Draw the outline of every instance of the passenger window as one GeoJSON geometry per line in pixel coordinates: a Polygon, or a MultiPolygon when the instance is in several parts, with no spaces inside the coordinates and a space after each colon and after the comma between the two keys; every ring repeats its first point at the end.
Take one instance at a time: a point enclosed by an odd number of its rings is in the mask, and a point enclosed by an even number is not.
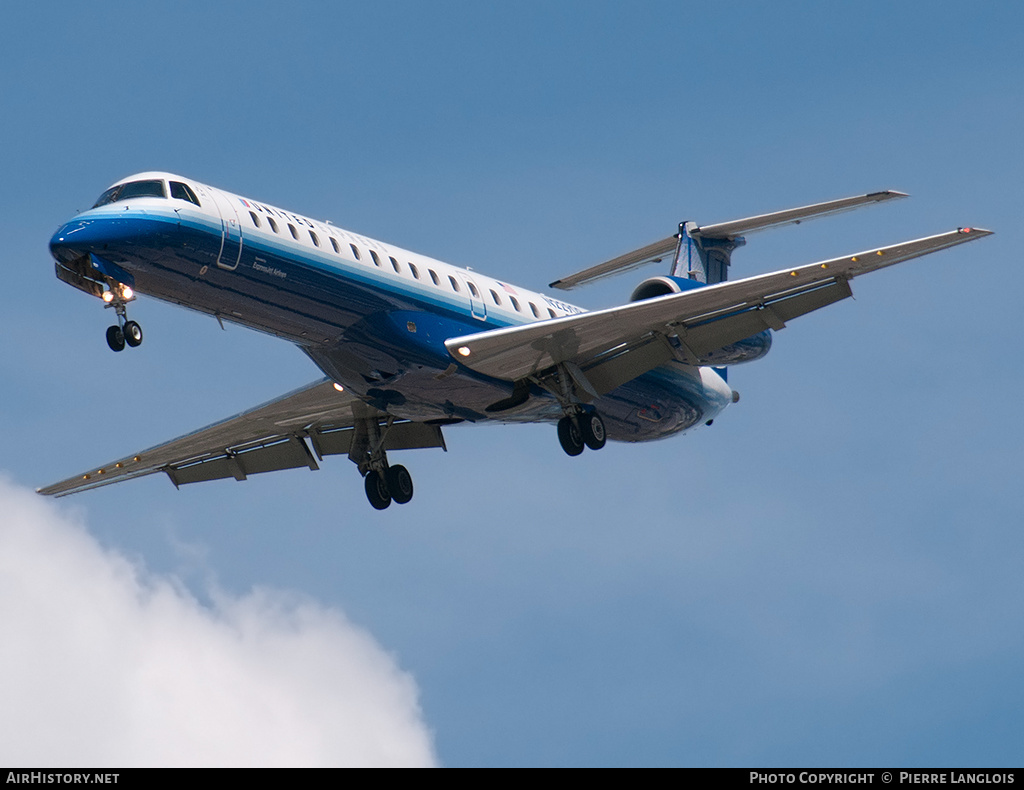
{"type": "Polygon", "coordinates": [[[430,277],[434,285],[439,285],[439,279],[436,273],[431,269],[427,271],[429,271],[430,277]]]}
{"type": "Polygon", "coordinates": [[[274,233],[279,233],[279,229],[277,223],[273,217],[268,217],[268,221],[274,233]]]}
{"type": "Polygon", "coordinates": [[[402,273],[398,262],[394,257],[389,257],[389,259],[395,272],[398,273],[402,273]]]}
{"type": "Polygon", "coordinates": [[[316,247],[320,247],[320,242],[316,234],[311,230],[307,231],[313,243],[316,247]]]}
{"type": "Polygon", "coordinates": [[[415,279],[420,279],[420,275],[416,266],[410,262],[408,264],[409,268],[415,279]]]}
{"type": "Polygon", "coordinates": [[[350,243],[350,247],[357,261],[361,259],[360,252],[358,248],[353,244],[350,243]]]}
{"type": "Polygon", "coordinates": [[[471,293],[473,297],[479,298],[480,294],[475,286],[472,282],[468,282],[468,286],[471,293]]]}
{"type": "Polygon", "coordinates": [[[497,305],[501,306],[501,301],[499,296],[496,291],[492,289],[490,292],[493,302],[497,305]]]}
{"type": "Polygon", "coordinates": [[[519,303],[515,297],[510,297],[510,300],[515,310],[519,312],[522,312],[521,308],[519,303]]]}
{"type": "Polygon", "coordinates": [[[338,243],[334,238],[335,237],[330,237],[330,241],[332,246],[335,253],[340,253],[340,249],[338,243]]]}
{"type": "Polygon", "coordinates": [[[536,318],[540,318],[540,314],[537,307],[534,303],[530,302],[529,304],[532,312],[533,314],[536,318]]]}
{"type": "Polygon", "coordinates": [[[256,228],[260,228],[261,224],[259,218],[254,212],[250,211],[249,214],[253,223],[256,228]]]}
{"type": "Polygon", "coordinates": [[[288,223],[288,227],[292,236],[295,240],[299,239],[296,228],[292,223],[288,223]]]}
{"type": "Polygon", "coordinates": [[[552,318],[556,318],[557,316],[555,312],[555,311],[548,307],[547,311],[551,319],[552,318]]]}
{"type": "Polygon", "coordinates": [[[452,289],[456,292],[460,292],[460,288],[458,283],[454,276],[449,275],[448,279],[449,279],[452,289]]]}
{"type": "Polygon", "coordinates": [[[185,200],[193,203],[198,206],[201,206],[200,202],[190,187],[184,183],[172,181],[170,183],[171,198],[185,200]]]}
{"type": "Polygon", "coordinates": [[[371,250],[370,253],[372,259],[375,265],[379,267],[381,266],[380,259],[375,251],[371,250]]]}

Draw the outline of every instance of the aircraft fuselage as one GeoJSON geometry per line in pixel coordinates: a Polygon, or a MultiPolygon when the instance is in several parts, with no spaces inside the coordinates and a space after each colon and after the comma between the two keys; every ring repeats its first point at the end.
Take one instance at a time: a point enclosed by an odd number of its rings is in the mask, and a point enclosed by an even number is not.
{"type": "MultiPolygon", "coordinates": [[[[494,404],[513,399],[513,383],[475,373],[444,348],[445,339],[585,312],[568,303],[271,206],[166,173],[144,173],[124,180],[113,187],[156,183],[134,195],[103,202],[60,227],[49,244],[56,262],[100,283],[117,281],[141,293],[283,338],[299,346],[327,376],[378,409],[399,418],[420,421],[557,422],[564,412],[553,394],[531,383],[529,396],[516,405],[495,411],[494,404]]],[[[671,435],[714,418],[731,400],[732,391],[714,369],[670,361],[592,402],[606,422],[608,439],[642,441],[671,435]]]]}

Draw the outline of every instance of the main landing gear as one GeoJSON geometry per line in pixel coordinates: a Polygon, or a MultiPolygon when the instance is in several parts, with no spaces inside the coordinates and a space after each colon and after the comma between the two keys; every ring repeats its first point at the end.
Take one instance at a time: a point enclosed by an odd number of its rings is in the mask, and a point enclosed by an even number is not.
{"type": "Polygon", "coordinates": [[[349,451],[349,459],[356,463],[364,479],[365,494],[372,507],[378,510],[385,510],[393,502],[397,504],[406,504],[412,499],[414,490],[410,472],[402,465],[389,465],[384,447],[384,440],[395,418],[389,418],[383,426],[375,415],[357,419],[353,427],[353,435],[349,451]]]}
{"type": "Polygon", "coordinates": [[[381,471],[371,469],[365,476],[364,483],[367,497],[371,505],[378,510],[385,510],[393,501],[397,504],[407,504],[413,497],[413,485],[411,476],[406,468],[401,465],[387,467],[381,471]]]}
{"type": "Polygon", "coordinates": [[[559,420],[557,427],[558,438],[563,450],[570,456],[580,455],[586,446],[595,451],[603,448],[606,442],[606,436],[605,427],[602,419],[596,411],[591,410],[565,416],[559,420]]]}
{"type": "Polygon", "coordinates": [[[103,299],[107,307],[114,307],[118,323],[106,329],[106,340],[109,347],[116,352],[122,351],[126,346],[137,347],[142,343],[143,335],[140,325],[134,321],[127,320],[126,313],[126,304],[135,298],[130,287],[116,283],[111,285],[110,290],[103,293],[103,299]]]}
{"type": "Polygon", "coordinates": [[[573,364],[565,363],[557,366],[551,375],[537,382],[557,398],[564,414],[557,424],[557,435],[562,448],[569,456],[579,456],[587,446],[593,450],[601,450],[605,445],[607,437],[604,423],[598,412],[591,406],[583,405],[581,392],[595,399],[600,395],[588,379],[585,373],[573,364]]]}

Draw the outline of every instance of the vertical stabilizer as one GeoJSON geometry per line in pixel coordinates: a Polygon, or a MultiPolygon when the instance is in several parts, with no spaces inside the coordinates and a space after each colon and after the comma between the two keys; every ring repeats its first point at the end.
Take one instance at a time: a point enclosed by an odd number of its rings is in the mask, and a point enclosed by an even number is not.
{"type": "Polygon", "coordinates": [[[714,284],[727,281],[732,252],[746,243],[742,236],[726,237],[717,237],[700,234],[698,226],[692,222],[684,222],[680,224],[679,241],[675,261],[671,274],[677,277],[682,277],[708,284],[714,284]]]}

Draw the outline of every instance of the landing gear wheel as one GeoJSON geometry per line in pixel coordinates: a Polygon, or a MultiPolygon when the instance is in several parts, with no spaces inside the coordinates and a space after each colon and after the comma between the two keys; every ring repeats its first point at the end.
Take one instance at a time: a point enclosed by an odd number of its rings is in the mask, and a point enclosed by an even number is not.
{"type": "Polygon", "coordinates": [[[606,440],[606,436],[605,427],[602,419],[596,411],[593,411],[580,415],[579,422],[583,440],[588,448],[595,450],[599,450],[604,447],[606,440]]]}
{"type": "Polygon", "coordinates": [[[411,476],[406,468],[400,465],[396,465],[391,467],[387,470],[386,477],[387,487],[393,500],[397,504],[405,504],[409,502],[413,495],[413,485],[411,476]]]}
{"type": "Polygon", "coordinates": [[[558,438],[563,450],[570,456],[577,456],[583,452],[585,446],[583,437],[579,425],[574,417],[566,416],[559,420],[557,427],[558,438]]]}
{"type": "Polygon", "coordinates": [[[142,343],[143,337],[142,331],[140,325],[134,321],[127,321],[124,326],[123,331],[124,340],[128,346],[137,347],[142,343]]]}
{"type": "Polygon", "coordinates": [[[125,347],[126,340],[125,335],[120,326],[115,325],[109,327],[106,331],[106,340],[108,345],[113,351],[118,352],[122,351],[125,347]]]}
{"type": "Polygon", "coordinates": [[[392,498],[387,485],[383,477],[378,472],[370,470],[367,474],[364,482],[366,495],[371,505],[378,510],[384,510],[391,504],[392,498]]]}

